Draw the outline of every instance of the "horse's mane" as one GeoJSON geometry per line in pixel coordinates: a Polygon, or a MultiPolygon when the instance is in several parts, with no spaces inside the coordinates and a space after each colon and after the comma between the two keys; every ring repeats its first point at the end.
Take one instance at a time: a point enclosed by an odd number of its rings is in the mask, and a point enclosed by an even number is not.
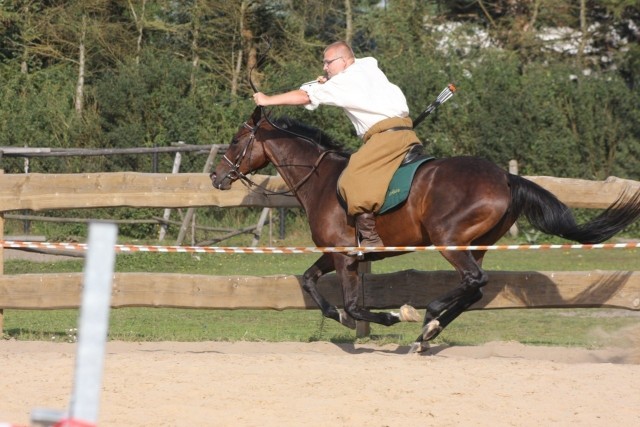
{"type": "Polygon", "coordinates": [[[278,127],[292,133],[303,137],[312,141],[325,150],[331,150],[345,156],[350,156],[351,152],[340,142],[331,137],[323,131],[293,118],[286,116],[275,119],[274,123],[278,127]]]}

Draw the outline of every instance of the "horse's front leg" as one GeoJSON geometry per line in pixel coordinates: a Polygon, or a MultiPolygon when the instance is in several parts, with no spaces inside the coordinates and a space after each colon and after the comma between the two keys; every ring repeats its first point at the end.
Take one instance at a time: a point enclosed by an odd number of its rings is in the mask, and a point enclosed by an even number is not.
{"type": "Polygon", "coordinates": [[[341,254],[334,254],[336,269],[337,274],[343,290],[344,308],[348,315],[357,320],[375,323],[390,326],[401,321],[400,315],[396,313],[376,312],[372,312],[364,308],[360,303],[360,299],[363,289],[362,276],[358,271],[359,262],[357,258],[341,254]]]}
{"type": "Polygon", "coordinates": [[[356,329],[356,321],[346,313],[340,310],[335,306],[330,304],[320,293],[317,287],[318,280],[324,275],[335,270],[334,260],[332,254],[323,254],[303,275],[303,280],[302,287],[311,297],[321,310],[324,316],[337,321],[350,329],[356,329]]]}

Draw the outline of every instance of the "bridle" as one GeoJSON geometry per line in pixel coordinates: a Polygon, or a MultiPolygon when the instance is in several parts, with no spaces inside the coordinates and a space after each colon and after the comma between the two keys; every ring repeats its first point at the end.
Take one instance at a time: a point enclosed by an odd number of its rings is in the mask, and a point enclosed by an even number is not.
{"type": "MultiPolygon", "coordinates": [[[[228,157],[226,151],[222,157],[222,160],[230,166],[230,170],[226,173],[221,181],[228,179],[232,181],[240,180],[242,182],[250,188],[253,185],[258,185],[243,173],[240,170],[240,165],[255,140],[255,134],[260,125],[262,118],[253,128],[245,121],[242,126],[250,130],[250,140],[245,146],[241,153],[237,155],[235,160],[233,161],[228,157]]],[[[215,173],[215,171],[210,174],[210,179],[215,173]]]]}
{"type": "MultiPolygon", "coordinates": [[[[242,151],[236,157],[233,161],[228,157],[226,152],[221,159],[230,166],[230,170],[225,174],[223,180],[228,179],[233,181],[239,180],[248,188],[252,191],[256,191],[253,187],[260,188],[265,195],[281,195],[294,196],[298,189],[315,173],[324,157],[328,154],[337,151],[333,150],[328,150],[321,152],[313,165],[308,167],[312,169],[291,188],[283,191],[276,191],[270,190],[254,181],[248,176],[240,171],[240,165],[244,159],[251,151],[250,149],[255,141],[257,132],[264,120],[276,129],[294,136],[300,138],[313,142],[310,138],[279,126],[271,120],[265,112],[264,107],[261,107],[261,117],[255,125],[251,126],[245,121],[242,126],[250,131],[249,141],[245,145],[242,151]]],[[[272,163],[277,167],[284,167],[284,165],[275,164],[272,159],[272,163]]],[[[214,172],[209,176],[213,176],[214,172]]]]}

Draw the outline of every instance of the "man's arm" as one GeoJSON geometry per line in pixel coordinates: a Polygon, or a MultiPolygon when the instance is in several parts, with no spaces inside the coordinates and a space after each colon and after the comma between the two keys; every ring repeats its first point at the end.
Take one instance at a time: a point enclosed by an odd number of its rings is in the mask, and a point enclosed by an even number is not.
{"type": "Polygon", "coordinates": [[[298,89],[288,92],[269,96],[261,92],[256,93],[252,96],[256,105],[263,106],[288,105],[305,105],[311,103],[308,94],[303,90],[298,89]]]}

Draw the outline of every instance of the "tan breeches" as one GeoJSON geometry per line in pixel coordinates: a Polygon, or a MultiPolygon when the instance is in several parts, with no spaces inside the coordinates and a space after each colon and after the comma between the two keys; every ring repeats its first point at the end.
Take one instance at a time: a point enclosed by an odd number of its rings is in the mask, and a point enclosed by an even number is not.
{"type": "Polygon", "coordinates": [[[339,192],[347,203],[349,215],[356,215],[367,212],[376,212],[382,207],[389,184],[393,175],[400,165],[410,146],[420,142],[413,130],[383,131],[392,127],[403,126],[411,127],[412,122],[410,118],[394,118],[384,120],[374,126],[365,136],[365,144],[351,156],[348,164],[338,181],[339,192]]]}

